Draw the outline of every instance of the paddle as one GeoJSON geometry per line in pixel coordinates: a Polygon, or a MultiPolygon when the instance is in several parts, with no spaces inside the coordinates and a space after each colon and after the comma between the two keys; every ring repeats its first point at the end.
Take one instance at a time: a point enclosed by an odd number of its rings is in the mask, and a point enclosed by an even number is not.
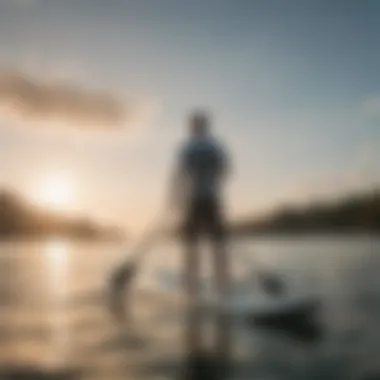
{"type": "MultiPolygon", "coordinates": [[[[134,247],[128,255],[126,261],[116,267],[112,273],[108,280],[109,290],[109,305],[114,315],[121,319],[125,318],[125,303],[128,293],[132,287],[135,279],[139,272],[143,260],[145,256],[161,234],[163,223],[163,219],[168,219],[160,216],[153,222],[153,224],[134,247]]],[[[253,259],[252,255],[244,255],[246,260],[250,262],[250,266],[256,267],[257,284],[263,291],[272,296],[282,296],[285,290],[285,287],[279,276],[274,274],[264,273],[257,271],[257,266],[253,259]]]]}
{"type": "Polygon", "coordinates": [[[236,251],[240,252],[240,256],[246,266],[254,269],[254,276],[257,287],[262,289],[267,295],[274,297],[278,297],[284,295],[286,292],[286,287],[280,276],[280,275],[273,273],[275,272],[260,271],[260,266],[256,257],[256,256],[251,253],[245,252],[244,249],[242,250],[237,247],[236,251]]]}
{"type": "Polygon", "coordinates": [[[151,247],[156,241],[157,237],[161,236],[162,231],[166,231],[171,223],[176,223],[177,213],[180,207],[182,201],[180,189],[182,188],[182,182],[178,183],[176,175],[172,181],[172,186],[169,192],[170,196],[159,214],[157,219],[154,220],[153,225],[149,228],[147,233],[136,245],[128,256],[126,261],[118,266],[112,273],[109,279],[110,299],[110,306],[114,313],[124,318],[124,296],[131,288],[135,278],[139,271],[143,259],[151,247]]]}
{"type": "MultiPolygon", "coordinates": [[[[282,332],[286,335],[301,342],[310,344],[318,342],[322,339],[324,332],[322,327],[315,318],[315,316],[320,306],[320,300],[311,300],[307,303],[301,304],[297,307],[289,309],[279,310],[276,312],[263,313],[259,315],[252,315],[247,318],[248,324],[268,330],[282,332]]],[[[246,252],[242,258],[245,264],[255,268],[255,273],[256,285],[259,287],[269,296],[277,299],[289,295],[285,283],[278,274],[258,270],[258,264],[255,256],[246,252]]]]}
{"type": "Polygon", "coordinates": [[[160,217],[158,219],[148,231],[148,232],[135,246],[127,257],[126,261],[116,267],[112,272],[108,280],[110,301],[110,307],[114,315],[123,318],[125,310],[124,305],[124,297],[130,290],[136,277],[139,272],[142,262],[145,256],[149,251],[149,250],[156,241],[157,237],[160,236],[162,222],[160,217]]]}

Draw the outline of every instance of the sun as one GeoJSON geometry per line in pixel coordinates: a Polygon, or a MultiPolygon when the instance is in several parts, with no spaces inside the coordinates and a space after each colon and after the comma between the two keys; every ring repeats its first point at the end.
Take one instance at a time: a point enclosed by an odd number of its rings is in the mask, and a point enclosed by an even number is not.
{"type": "Polygon", "coordinates": [[[74,185],[72,181],[68,177],[61,175],[52,175],[47,177],[40,183],[38,191],[36,193],[36,200],[41,204],[55,211],[61,211],[68,210],[72,206],[74,199],[74,185]]]}

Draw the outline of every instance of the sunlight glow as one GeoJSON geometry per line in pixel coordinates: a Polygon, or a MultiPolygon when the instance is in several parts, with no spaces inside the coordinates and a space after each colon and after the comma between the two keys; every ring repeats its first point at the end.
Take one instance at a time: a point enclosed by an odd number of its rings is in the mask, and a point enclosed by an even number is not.
{"type": "Polygon", "coordinates": [[[41,204],[48,207],[53,210],[60,211],[66,210],[71,207],[74,201],[74,185],[70,178],[66,176],[62,175],[51,175],[53,176],[46,177],[41,183],[36,193],[36,200],[41,204]]]}

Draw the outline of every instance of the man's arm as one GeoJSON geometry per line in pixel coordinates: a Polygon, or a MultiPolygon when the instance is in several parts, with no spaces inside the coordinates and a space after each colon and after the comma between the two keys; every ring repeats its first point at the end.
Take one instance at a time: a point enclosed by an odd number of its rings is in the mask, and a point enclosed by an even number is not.
{"type": "Polygon", "coordinates": [[[169,180],[169,190],[167,202],[168,202],[168,207],[170,210],[175,212],[182,208],[183,206],[185,194],[185,165],[184,152],[179,152],[181,154],[177,155],[175,164],[169,180]]]}
{"type": "Polygon", "coordinates": [[[230,177],[232,169],[231,164],[229,153],[227,151],[224,147],[220,147],[221,166],[220,171],[221,177],[224,181],[225,180],[229,177],[230,177]]]}

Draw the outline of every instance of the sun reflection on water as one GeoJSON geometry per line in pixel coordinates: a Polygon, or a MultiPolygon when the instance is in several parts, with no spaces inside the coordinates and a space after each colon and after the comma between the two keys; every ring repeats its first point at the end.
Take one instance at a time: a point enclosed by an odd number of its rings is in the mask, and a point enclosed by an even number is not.
{"type": "Polygon", "coordinates": [[[68,287],[68,276],[69,254],[71,248],[69,242],[58,239],[49,241],[46,245],[45,252],[47,265],[49,293],[49,303],[51,307],[49,311],[49,323],[51,330],[51,340],[52,348],[47,359],[47,365],[56,366],[65,363],[68,359],[70,347],[70,333],[68,323],[68,318],[67,311],[64,306],[66,296],[68,287]]]}
{"type": "Polygon", "coordinates": [[[46,254],[52,269],[56,270],[58,268],[63,268],[67,262],[68,258],[68,252],[70,247],[68,241],[56,239],[51,241],[47,242],[46,247],[46,254]]]}

